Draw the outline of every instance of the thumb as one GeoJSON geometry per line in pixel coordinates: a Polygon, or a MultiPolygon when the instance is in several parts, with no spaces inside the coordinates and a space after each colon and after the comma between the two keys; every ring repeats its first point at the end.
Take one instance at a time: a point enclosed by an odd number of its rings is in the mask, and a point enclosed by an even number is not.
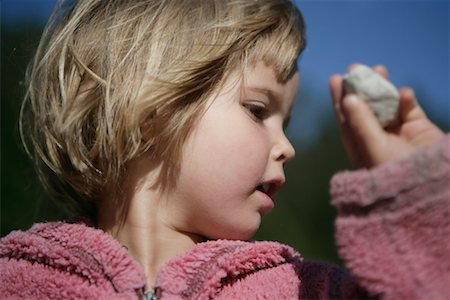
{"type": "Polygon", "coordinates": [[[385,136],[384,131],[368,104],[366,103],[354,94],[347,94],[343,100],[343,109],[348,130],[349,130],[354,141],[359,147],[360,151],[365,151],[364,156],[373,157],[379,147],[385,136]]]}

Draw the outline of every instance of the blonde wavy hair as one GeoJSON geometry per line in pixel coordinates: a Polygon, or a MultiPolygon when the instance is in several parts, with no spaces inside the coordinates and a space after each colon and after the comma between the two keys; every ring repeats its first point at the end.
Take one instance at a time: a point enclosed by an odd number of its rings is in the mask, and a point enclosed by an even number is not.
{"type": "Polygon", "coordinates": [[[160,181],[164,187],[175,180],[179,166],[182,146],[196,120],[205,108],[206,99],[233,70],[260,60],[273,67],[280,81],[286,80],[296,69],[296,60],[305,46],[303,15],[289,0],[80,0],[59,2],[46,26],[35,56],[27,72],[28,90],[22,106],[20,127],[23,144],[36,165],[40,179],[53,198],[73,214],[95,220],[97,199],[108,184],[122,182],[128,161],[145,152],[163,164],[160,181]]]}

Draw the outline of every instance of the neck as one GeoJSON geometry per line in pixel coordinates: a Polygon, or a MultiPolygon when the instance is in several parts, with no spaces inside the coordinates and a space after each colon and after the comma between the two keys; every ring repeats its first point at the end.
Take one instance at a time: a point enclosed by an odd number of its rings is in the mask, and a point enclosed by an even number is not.
{"type": "Polygon", "coordinates": [[[147,278],[147,289],[151,289],[159,271],[170,259],[177,255],[185,252],[193,247],[196,243],[200,241],[200,237],[181,231],[169,222],[171,213],[165,204],[171,201],[169,199],[165,199],[156,191],[145,184],[132,185],[132,192],[126,193],[125,199],[117,199],[117,193],[106,193],[102,198],[99,204],[98,227],[109,233],[117,240],[128,249],[129,253],[143,268],[147,278]],[[119,217],[117,206],[112,203],[125,203],[125,213],[119,217]]]}

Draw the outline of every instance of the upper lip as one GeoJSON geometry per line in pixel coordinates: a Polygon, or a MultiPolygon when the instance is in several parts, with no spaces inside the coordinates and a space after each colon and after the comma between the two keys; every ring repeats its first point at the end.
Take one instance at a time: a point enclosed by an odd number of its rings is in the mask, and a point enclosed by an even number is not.
{"type": "Polygon", "coordinates": [[[284,184],[285,183],[285,179],[283,178],[281,179],[275,179],[264,181],[257,186],[257,190],[259,190],[265,193],[266,194],[273,200],[276,195],[281,188],[284,184]]]}

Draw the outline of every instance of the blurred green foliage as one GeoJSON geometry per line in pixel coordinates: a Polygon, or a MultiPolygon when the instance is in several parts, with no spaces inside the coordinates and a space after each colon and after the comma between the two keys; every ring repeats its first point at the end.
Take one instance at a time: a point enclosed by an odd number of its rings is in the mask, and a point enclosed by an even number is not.
{"type": "Polygon", "coordinates": [[[1,25],[1,31],[1,229],[1,237],[15,229],[26,229],[36,222],[59,219],[64,216],[63,212],[50,201],[38,183],[37,177],[23,148],[20,141],[18,126],[18,118],[22,99],[25,91],[24,78],[26,67],[32,56],[41,35],[42,27],[34,24],[25,24],[15,27],[1,25]]]}

